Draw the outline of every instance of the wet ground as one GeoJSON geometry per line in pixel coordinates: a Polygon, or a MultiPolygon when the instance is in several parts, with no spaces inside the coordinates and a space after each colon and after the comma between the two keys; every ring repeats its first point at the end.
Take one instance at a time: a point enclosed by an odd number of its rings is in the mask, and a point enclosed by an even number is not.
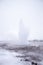
{"type": "Polygon", "coordinates": [[[43,54],[39,53],[41,54],[37,53],[33,52],[32,50],[32,52],[28,51],[30,52],[26,52],[26,50],[20,50],[22,51],[19,50],[15,52],[16,51],[11,51],[4,49],[0,48],[0,65],[33,65],[30,63],[34,62],[38,64],[36,65],[43,65],[43,54]]]}
{"type": "Polygon", "coordinates": [[[15,56],[22,55],[15,52],[11,52],[6,50],[0,49],[0,65],[27,65],[25,64],[30,65],[30,62],[21,61],[21,60],[20,56],[19,58],[15,56]]]}

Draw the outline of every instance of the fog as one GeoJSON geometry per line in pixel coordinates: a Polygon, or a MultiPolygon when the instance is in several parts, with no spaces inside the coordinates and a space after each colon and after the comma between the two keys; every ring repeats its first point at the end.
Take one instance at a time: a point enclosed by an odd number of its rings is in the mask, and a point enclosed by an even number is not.
{"type": "Polygon", "coordinates": [[[36,65],[34,64],[39,65],[43,65],[43,0],[0,0],[0,65],[33,65],[31,64],[36,65]]]}
{"type": "Polygon", "coordinates": [[[28,34],[27,34],[27,32],[26,32],[26,35],[24,34],[23,37],[22,37],[22,34],[21,34],[21,38],[25,37],[24,39],[26,38],[27,39],[27,35],[28,35],[28,39],[43,39],[43,0],[0,0],[0,40],[14,40],[14,39],[16,40],[16,39],[19,39],[19,31],[22,31],[23,34],[23,31],[27,31],[28,30],[28,34]],[[21,27],[21,28],[19,28],[19,24],[22,25],[22,23],[20,23],[20,19],[22,19],[22,22],[23,22],[23,26],[21,27]],[[25,28],[23,28],[24,25],[25,25],[25,28]],[[23,29],[21,29],[22,27],[23,29]],[[26,29],[28,29],[26,30],[26,29]],[[25,30],[24,30],[25,29],[25,30]],[[29,34],[29,35],[28,35],[29,34]]]}

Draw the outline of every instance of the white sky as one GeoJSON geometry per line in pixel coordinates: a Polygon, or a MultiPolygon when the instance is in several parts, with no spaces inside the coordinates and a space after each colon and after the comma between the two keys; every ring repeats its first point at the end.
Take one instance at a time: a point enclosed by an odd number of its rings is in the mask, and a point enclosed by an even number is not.
{"type": "Polygon", "coordinates": [[[11,39],[15,39],[13,38],[18,37],[19,28],[19,24],[21,18],[22,19],[24,24],[27,28],[29,32],[28,40],[29,39],[43,39],[43,0],[0,0],[0,40],[11,39]]]}

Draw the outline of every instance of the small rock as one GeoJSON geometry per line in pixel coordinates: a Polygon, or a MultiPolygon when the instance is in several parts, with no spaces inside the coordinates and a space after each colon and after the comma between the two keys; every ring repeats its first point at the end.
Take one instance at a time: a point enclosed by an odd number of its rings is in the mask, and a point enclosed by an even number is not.
{"type": "Polygon", "coordinates": [[[37,65],[37,63],[32,62],[32,65],[37,65]]]}

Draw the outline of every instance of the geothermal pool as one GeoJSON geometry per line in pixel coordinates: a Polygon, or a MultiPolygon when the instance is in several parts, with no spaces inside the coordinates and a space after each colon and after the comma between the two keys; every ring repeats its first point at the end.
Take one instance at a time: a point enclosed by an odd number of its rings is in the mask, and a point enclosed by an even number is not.
{"type": "MultiPolygon", "coordinates": [[[[31,65],[31,61],[25,61],[24,62],[25,56],[24,59],[22,58],[23,56],[21,53],[9,51],[4,49],[0,48],[0,65],[31,65]],[[21,56],[21,57],[20,58],[20,56],[21,56]]],[[[38,65],[43,65],[43,59],[41,62],[40,61],[38,65]]],[[[31,54],[33,54],[32,52],[31,54]]]]}
{"type": "Polygon", "coordinates": [[[0,65],[27,65],[25,64],[29,65],[27,64],[31,65],[30,64],[28,61],[27,63],[23,61],[19,61],[21,60],[21,58],[17,58],[16,55],[22,55],[15,52],[11,52],[1,49],[0,50],[0,65]]]}

